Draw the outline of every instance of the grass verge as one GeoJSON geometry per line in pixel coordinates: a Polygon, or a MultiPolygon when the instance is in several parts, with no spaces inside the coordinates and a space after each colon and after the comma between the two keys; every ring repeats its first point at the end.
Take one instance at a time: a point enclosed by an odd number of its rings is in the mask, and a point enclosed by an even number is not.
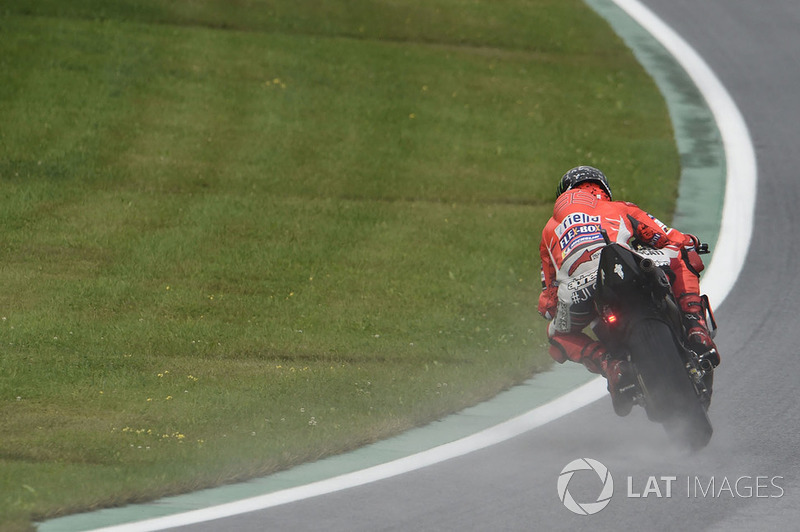
{"type": "Polygon", "coordinates": [[[6,529],[26,528],[32,520],[177,493],[268,473],[375,441],[485,399],[549,365],[538,315],[538,235],[550,212],[556,180],[570,166],[587,163],[602,167],[613,180],[616,196],[641,203],[661,218],[670,219],[679,165],[664,104],[651,81],[608,27],[579,1],[561,0],[492,2],[426,1],[289,2],[25,1],[9,0],[0,11],[0,220],[4,229],[0,251],[0,341],[0,512],[6,529]]]}

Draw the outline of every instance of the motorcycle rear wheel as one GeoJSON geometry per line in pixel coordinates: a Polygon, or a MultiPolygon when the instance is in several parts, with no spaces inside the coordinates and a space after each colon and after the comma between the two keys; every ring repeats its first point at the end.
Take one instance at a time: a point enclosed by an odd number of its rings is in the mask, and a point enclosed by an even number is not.
{"type": "Polygon", "coordinates": [[[687,446],[693,451],[701,449],[707,445],[714,432],[704,406],[699,398],[681,359],[678,345],[668,324],[657,319],[643,319],[634,326],[629,335],[631,358],[637,373],[637,377],[645,399],[645,409],[650,419],[663,425],[669,437],[677,444],[687,446]]]}

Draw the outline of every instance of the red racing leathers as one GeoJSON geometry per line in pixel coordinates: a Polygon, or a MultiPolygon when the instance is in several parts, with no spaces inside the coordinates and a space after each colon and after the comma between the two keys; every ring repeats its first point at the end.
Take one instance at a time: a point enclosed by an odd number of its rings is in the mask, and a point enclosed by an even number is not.
{"type": "Polygon", "coordinates": [[[591,299],[594,291],[600,252],[605,243],[599,229],[604,229],[611,241],[626,245],[634,238],[647,246],[663,250],[675,275],[673,290],[683,311],[688,314],[700,315],[699,273],[704,267],[695,249],[698,243],[696,238],[668,227],[632,203],[608,200],[602,189],[593,183],[587,182],[566,191],[557,198],[552,216],[543,230],[540,251],[542,264],[543,290],[539,302],[539,312],[549,320],[550,355],[560,364],[568,360],[582,363],[593,373],[605,374],[603,363],[606,351],[601,344],[582,332],[596,316],[591,299]]]}

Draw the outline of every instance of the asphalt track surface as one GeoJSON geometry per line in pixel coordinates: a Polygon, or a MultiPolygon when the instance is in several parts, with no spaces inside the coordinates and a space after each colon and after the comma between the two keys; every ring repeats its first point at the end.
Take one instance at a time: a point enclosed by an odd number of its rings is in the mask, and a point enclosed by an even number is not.
{"type": "MultiPolygon", "coordinates": [[[[233,517],[187,526],[185,530],[366,531],[391,530],[677,530],[796,530],[800,525],[800,420],[796,388],[800,367],[800,331],[796,302],[800,297],[800,247],[792,239],[799,225],[800,181],[797,172],[800,107],[796,103],[800,87],[800,5],[796,0],[696,0],[642,1],[687,41],[713,69],[741,110],[756,149],[759,179],[752,238],[745,266],[732,290],[716,313],[721,326],[717,341],[724,360],[716,375],[714,399],[710,413],[716,431],[708,448],[692,456],[668,445],[660,426],[648,422],[640,408],[627,418],[617,418],[605,398],[531,431],[485,449],[373,483],[233,517]],[[589,516],[573,514],[560,502],[556,487],[559,474],[570,461],[587,456],[607,466],[615,484],[613,497],[601,512],[589,516]]],[[[576,501],[593,502],[600,492],[601,481],[589,470],[574,475],[568,489],[576,501]]]]}

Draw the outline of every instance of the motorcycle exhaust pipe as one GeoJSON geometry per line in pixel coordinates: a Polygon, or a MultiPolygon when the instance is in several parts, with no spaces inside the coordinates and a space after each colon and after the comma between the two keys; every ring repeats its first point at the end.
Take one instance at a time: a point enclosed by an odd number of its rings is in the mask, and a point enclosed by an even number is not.
{"type": "Polygon", "coordinates": [[[713,364],[707,359],[703,357],[700,357],[698,364],[701,370],[706,373],[712,371],[714,368],[713,364]]]}
{"type": "Polygon", "coordinates": [[[656,264],[651,258],[643,258],[639,264],[640,269],[647,275],[654,275],[658,283],[664,287],[669,287],[670,285],[669,281],[666,275],[656,264]]]}

